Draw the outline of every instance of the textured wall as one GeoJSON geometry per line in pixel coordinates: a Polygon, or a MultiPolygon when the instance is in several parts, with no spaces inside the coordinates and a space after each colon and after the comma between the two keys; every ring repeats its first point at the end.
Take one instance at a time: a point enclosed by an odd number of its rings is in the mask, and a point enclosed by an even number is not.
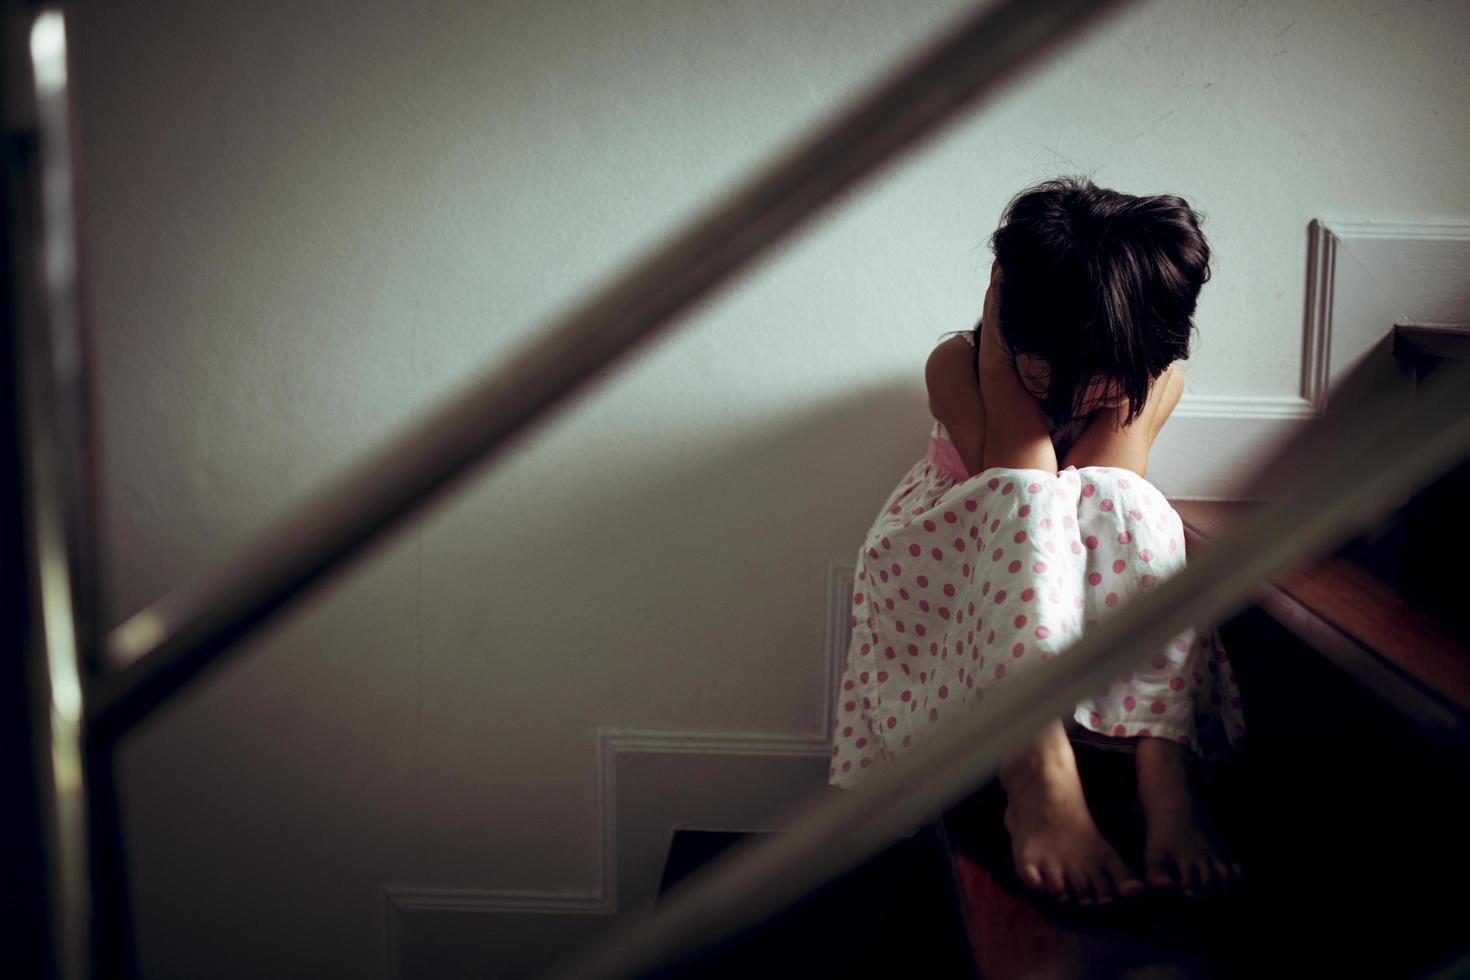
{"type": "MultiPolygon", "coordinates": [[[[1169,2],[1139,3],[845,204],[665,339],[540,426],[503,460],[342,576],[139,732],[124,751],[125,794],[143,957],[149,976],[367,975],[380,969],[383,883],[586,891],[594,885],[593,730],[606,725],[705,731],[811,731],[819,721],[825,561],[849,557],[886,492],[925,447],[923,360],[940,335],[977,317],[990,258],[984,243],[1009,195],[1037,178],[1077,172],[1129,193],[1178,192],[1204,213],[1217,264],[1200,302],[1191,394],[1295,395],[1300,381],[1306,226],[1311,217],[1412,220],[1470,213],[1466,2],[1169,2]]],[[[76,3],[73,37],[107,489],[109,609],[114,622],[238,546],[389,431],[528,338],[545,322],[958,13],[963,3],[808,0],[214,3],[76,3]]]]}

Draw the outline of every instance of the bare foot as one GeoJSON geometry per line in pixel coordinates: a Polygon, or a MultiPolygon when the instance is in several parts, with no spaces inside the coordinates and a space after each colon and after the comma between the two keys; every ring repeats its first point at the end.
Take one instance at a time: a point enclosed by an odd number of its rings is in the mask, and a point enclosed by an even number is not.
{"type": "Polygon", "coordinates": [[[1148,890],[1143,881],[1131,871],[1097,829],[1086,804],[1073,753],[1059,721],[1054,723],[1025,755],[1009,762],[1001,771],[1001,781],[1008,797],[1004,823],[1011,837],[1016,873],[1027,886],[1060,902],[1075,900],[1082,906],[1107,905],[1117,899],[1133,897],[1148,890]]]}
{"type": "Polygon", "coordinates": [[[1145,737],[1138,740],[1136,759],[1139,795],[1145,826],[1145,860],[1148,883],[1158,889],[1179,891],[1190,897],[1216,894],[1241,877],[1242,871],[1209,820],[1204,808],[1192,788],[1190,774],[1192,755],[1188,749],[1166,739],[1145,737]]]}

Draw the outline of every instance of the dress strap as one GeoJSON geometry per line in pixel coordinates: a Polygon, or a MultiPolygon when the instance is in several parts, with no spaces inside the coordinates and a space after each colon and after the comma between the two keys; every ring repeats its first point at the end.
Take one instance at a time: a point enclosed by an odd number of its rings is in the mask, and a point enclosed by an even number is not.
{"type": "Polygon", "coordinates": [[[936,426],[935,432],[931,436],[930,445],[925,458],[945,472],[956,482],[964,482],[971,477],[962,458],[947,433],[942,430],[942,426],[936,426]]]}

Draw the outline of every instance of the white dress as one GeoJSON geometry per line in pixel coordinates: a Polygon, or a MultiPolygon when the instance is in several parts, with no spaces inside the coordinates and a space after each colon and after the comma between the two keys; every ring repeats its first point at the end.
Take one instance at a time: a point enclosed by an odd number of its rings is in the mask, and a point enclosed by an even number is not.
{"type": "MultiPolygon", "coordinates": [[[[952,713],[984,709],[985,700],[1005,696],[1007,681],[1028,670],[1044,669],[1083,633],[1141,589],[1148,589],[1186,566],[1182,521],[1158,489],[1129,469],[1069,466],[1056,475],[1033,469],[991,468],[971,478],[942,424],[935,422],[926,456],[913,466],[886,500],[857,555],[849,647],[837,695],[829,784],[851,789],[867,772],[909,749],[952,713]]],[[[1083,739],[1110,747],[1130,747],[1137,737],[1166,737],[1181,742],[1212,767],[1232,751],[1245,733],[1238,686],[1217,630],[1188,629],[1160,650],[1149,652],[1107,689],[1075,705],[1073,731],[1083,739]]],[[[1082,427],[1070,425],[1052,432],[1059,454],[1082,427]]]]}

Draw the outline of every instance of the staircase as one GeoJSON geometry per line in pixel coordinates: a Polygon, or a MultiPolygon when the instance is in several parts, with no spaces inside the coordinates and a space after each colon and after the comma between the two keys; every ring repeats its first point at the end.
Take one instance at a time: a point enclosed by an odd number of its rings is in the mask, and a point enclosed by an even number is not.
{"type": "MultiPolygon", "coordinates": [[[[1219,627],[1241,688],[1249,734],[1238,762],[1204,789],[1205,802],[1246,872],[1232,892],[1212,900],[1155,895],[1101,909],[1064,908],[1031,896],[1015,876],[1003,823],[1004,795],[993,781],[930,824],[760,927],[660,973],[659,977],[809,977],[1187,978],[1305,976],[1411,978],[1447,968],[1458,976],[1470,938],[1461,889],[1470,878],[1470,791],[1470,604],[1464,595],[1467,525],[1460,508],[1470,497],[1470,465],[1466,463],[1387,516],[1373,532],[1263,588],[1257,603],[1219,627]]],[[[1077,743],[1079,769],[1098,828],[1134,867],[1142,867],[1142,826],[1136,814],[1132,758],[1077,743]]],[[[1447,360],[1470,357],[1470,332],[1462,327],[1398,325],[1392,336],[1391,359],[1356,376],[1399,385],[1410,398],[1417,381],[1447,360]]],[[[1191,553],[1207,547],[1255,504],[1177,501],[1191,553]]],[[[741,836],[689,830],[674,834],[663,891],[741,836]]],[[[1335,406],[1352,391],[1334,392],[1335,406]]]]}

